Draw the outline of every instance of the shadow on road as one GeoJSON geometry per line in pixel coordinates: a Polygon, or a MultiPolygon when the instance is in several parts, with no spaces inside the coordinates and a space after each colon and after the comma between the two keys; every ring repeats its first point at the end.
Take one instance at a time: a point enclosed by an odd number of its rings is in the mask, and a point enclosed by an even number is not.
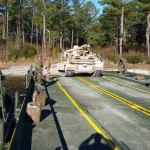
{"type": "MultiPolygon", "coordinates": [[[[49,101],[50,106],[52,115],[53,115],[54,120],[57,130],[59,136],[62,146],[62,147],[64,150],[68,150],[68,149],[64,136],[60,125],[56,114],[57,114],[57,113],[54,108],[53,106],[56,102],[56,101],[50,98],[47,88],[49,86],[56,83],[58,80],[59,79],[53,80],[53,78],[52,78],[47,86],[47,84],[45,84],[45,89],[47,97],[47,98],[49,101]]],[[[61,148],[61,147],[57,147],[56,150],[62,149],[61,148]]]]}
{"type": "MultiPolygon", "coordinates": [[[[41,117],[41,121],[42,121],[48,117],[50,115],[52,115],[53,116],[56,127],[59,137],[61,144],[61,146],[56,147],[55,150],[59,150],[63,149],[64,150],[68,150],[68,146],[67,144],[60,125],[59,121],[57,117],[57,113],[54,108],[54,106],[57,101],[51,98],[48,91],[47,87],[52,85],[58,82],[53,79],[52,79],[48,82],[45,81],[44,84],[45,90],[47,97],[46,103],[50,106],[50,109],[43,109],[42,112],[41,117]]],[[[20,132],[20,137],[17,138],[16,141],[15,145],[13,150],[31,150],[32,148],[32,138],[33,130],[36,126],[34,125],[32,120],[28,117],[28,119],[20,123],[20,129],[22,126],[22,129],[17,131],[20,132]],[[19,146],[16,146],[17,145],[19,146]]],[[[93,134],[88,138],[83,141],[78,148],[80,150],[111,150],[111,149],[108,144],[111,141],[103,139],[102,135],[101,135],[97,133],[93,134]]],[[[31,96],[27,98],[31,100],[31,96]]]]}
{"type": "Polygon", "coordinates": [[[46,109],[42,110],[41,117],[41,121],[40,119],[41,122],[49,116],[50,116],[51,112],[49,109],[46,109]]]}
{"type": "Polygon", "coordinates": [[[94,133],[96,134],[92,134],[89,138],[82,142],[80,146],[79,145],[79,150],[112,150],[112,148],[110,148],[110,147],[107,143],[111,142],[112,141],[105,140],[102,135],[98,134],[100,133],[94,133]]]}

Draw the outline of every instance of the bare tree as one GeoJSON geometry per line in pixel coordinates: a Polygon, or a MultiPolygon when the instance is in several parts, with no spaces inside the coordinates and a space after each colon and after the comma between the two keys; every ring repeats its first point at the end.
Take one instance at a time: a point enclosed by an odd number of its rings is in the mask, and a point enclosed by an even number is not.
{"type": "Polygon", "coordinates": [[[147,22],[148,26],[146,30],[146,35],[147,43],[148,53],[148,57],[150,57],[150,11],[147,17],[147,22]]]}
{"type": "Polygon", "coordinates": [[[43,0],[43,9],[44,7],[43,14],[43,34],[42,47],[42,51],[43,57],[42,55],[43,59],[45,59],[47,54],[46,51],[46,37],[44,36],[46,36],[45,32],[46,28],[45,13],[44,11],[45,9],[45,1],[43,0]]]}

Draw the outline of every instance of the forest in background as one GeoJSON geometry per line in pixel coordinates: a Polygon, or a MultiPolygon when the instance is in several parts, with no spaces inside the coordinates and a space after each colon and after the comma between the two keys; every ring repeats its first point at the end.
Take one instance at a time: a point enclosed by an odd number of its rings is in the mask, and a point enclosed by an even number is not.
{"type": "Polygon", "coordinates": [[[108,60],[116,62],[119,49],[119,42],[120,36],[122,36],[123,42],[123,54],[130,63],[140,63],[145,61],[149,62],[147,55],[146,38],[147,16],[150,11],[150,4],[149,0],[99,0],[99,5],[103,5],[103,11],[101,15],[98,9],[91,1],[79,0],[1,0],[0,3],[0,60],[3,61],[31,58],[38,54],[42,54],[43,58],[47,56],[51,56],[55,59],[63,49],[71,48],[74,45],[90,44],[96,54],[102,53],[108,60]],[[120,34],[121,20],[122,8],[124,8],[124,17],[123,22],[124,26],[122,35],[120,34]]]}

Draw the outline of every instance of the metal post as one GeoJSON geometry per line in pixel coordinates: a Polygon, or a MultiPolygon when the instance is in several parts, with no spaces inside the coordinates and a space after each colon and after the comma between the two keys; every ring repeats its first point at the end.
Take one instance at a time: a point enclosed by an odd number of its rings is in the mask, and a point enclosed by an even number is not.
{"type": "Polygon", "coordinates": [[[1,71],[0,72],[0,97],[1,101],[0,110],[0,146],[4,145],[4,129],[5,115],[4,101],[4,97],[3,97],[5,93],[4,92],[4,88],[2,82],[3,78],[2,80],[3,76],[3,75],[1,71]]]}
{"type": "Polygon", "coordinates": [[[19,101],[19,93],[20,92],[16,91],[15,96],[15,109],[14,107],[15,113],[15,119],[18,120],[18,115],[19,101]]]}
{"type": "Polygon", "coordinates": [[[19,93],[20,92],[16,91],[15,96],[15,114],[16,112],[16,111],[19,106],[19,93]]]}
{"type": "Polygon", "coordinates": [[[0,98],[2,102],[1,103],[0,108],[1,106],[0,112],[1,110],[0,114],[3,116],[0,116],[4,122],[5,118],[5,113],[4,102],[4,98],[5,92],[4,94],[5,91],[3,86],[2,81],[3,76],[1,72],[0,73],[0,92],[1,90],[0,98]]]}
{"type": "Polygon", "coordinates": [[[4,124],[3,120],[0,119],[0,145],[1,147],[4,143],[4,124]]]}
{"type": "Polygon", "coordinates": [[[28,89],[28,74],[26,74],[25,77],[25,89],[28,89]]]}
{"type": "MultiPolygon", "coordinates": [[[[120,33],[120,55],[122,55],[122,51],[123,39],[123,27],[124,29],[123,25],[124,26],[123,22],[124,18],[124,5],[122,8],[121,18],[121,22],[120,33]]],[[[122,0],[122,3],[124,3],[124,0],[122,0]]]]}

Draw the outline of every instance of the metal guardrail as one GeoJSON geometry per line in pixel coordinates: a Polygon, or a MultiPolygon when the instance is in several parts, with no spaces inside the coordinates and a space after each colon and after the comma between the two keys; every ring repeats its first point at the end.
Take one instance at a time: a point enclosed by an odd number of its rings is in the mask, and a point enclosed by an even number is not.
{"type": "MultiPolygon", "coordinates": [[[[19,106],[19,98],[20,96],[18,91],[16,91],[15,96],[15,104],[14,106],[15,110],[15,114],[14,112],[16,121],[18,121],[21,110],[21,107],[23,106],[19,106]]],[[[27,91],[30,85],[31,78],[33,78],[34,74],[33,66],[31,65],[26,75],[25,76],[25,88],[27,91]]]]}
{"type": "Polygon", "coordinates": [[[27,90],[28,89],[31,78],[32,77],[34,76],[34,71],[35,73],[33,65],[31,65],[26,75],[25,76],[25,89],[27,90]]]}
{"type": "MultiPolygon", "coordinates": [[[[150,66],[143,64],[127,64],[128,68],[127,66],[127,71],[130,73],[143,75],[144,76],[148,76],[146,77],[150,78],[150,66]]],[[[118,70],[117,65],[118,64],[111,63],[107,63],[106,67],[105,65],[104,67],[104,71],[117,71],[118,70]]]]}
{"type": "Polygon", "coordinates": [[[4,86],[3,85],[4,76],[3,75],[1,71],[0,72],[0,146],[4,145],[4,124],[5,124],[7,119],[6,112],[4,104],[5,100],[5,92],[6,90],[4,86]]]}
{"type": "Polygon", "coordinates": [[[8,150],[12,150],[21,149],[17,147],[19,146],[18,142],[22,139],[22,134],[26,120],[26,107],[28,102],[31,101],[33,93],[35,86],[35,84],[33,80],[34,72],[34,67],[31,65],[26,75],[25,76],[25,84],[26,94],[24,98],[23,102],[21,106],[19,106],[17,102],[18,102],[18,95],[20,94],[16,93],[16,99],[15,108],[16,122],[16,126],[14,130],[13,134],[11,138],[11,140],[9,144],[8,150]]]}
{"type": "MultiPolygon", "coordinates": [[[[22,104],[19,103],[20,97],[19,91],[16,91],[15,96],[14,102],[9,109],[10,110],[6,112],[7,108],[8,108],[6,104],[5,103],[7,102],[6,95],[6,89],[3,84],[3,82],[5,79],[5,78],[0,70],[0,149],[7,149],[9,144],[7,143],[6,142],[7,137],[11,135],[10,134],[8,130],[6,130],[6,127],[12,130],[12,123],[16,123],[17,124],[19,120],[23,113],[21,112],[25,112],[22,110],[25,110],[25,106],[26,102],[25,101],[25,97],[22,104]]],[[[34,74],[34,69],[32,65],[31,65],[26,75],[25,76],[25,89],[29,91],[27,92],[26,96],[30,95],[29,94],[30,86],[30,82],[34,74]]]]}
{"type": "Polygon", "coordinates": [[[8,106],[7,102],[11,100],[9,99],[8,98],[8,97],[6,93],[6,89],[3,84],[4,79],[5,81],[5,76],[3,75],[1,71],[0,72],[0,148],[5,149],[7,149],[8,145],[7,141],[10,134],[10,133],[12,126],[13,123],[17,115],[16,112],[17,111],[19,110],[19,105],[18,107],[19,101],[19,92],[17,91],[15,95],[15,104],[14,104],[11,102],[8,106]]]}

